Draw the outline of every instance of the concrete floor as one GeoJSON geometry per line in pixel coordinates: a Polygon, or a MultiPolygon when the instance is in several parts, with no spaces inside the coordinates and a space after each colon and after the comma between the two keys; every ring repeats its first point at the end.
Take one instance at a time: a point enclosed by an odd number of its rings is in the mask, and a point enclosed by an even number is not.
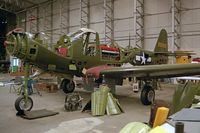
{"type": "MultiPolygon", "coordinates": [[[[143,122],[148,122],[149,118],[150,110],[150,106],[145,106],[141,104],[139,97],[140,93],[133,93],[132,88],[129,86],[117,87],[116,96],[119,100],[125,113],[118,115],[109,116],[93,117],[88,113],[81,113],[81,111],[69,112],[64,111],[64,104],[65,94],[60,90],[56,93],[47,93],[42,91],[42,96],[35,94],[31,96],[34,102],[33,110],[36,109],[41,109],[45,108],[49,110],[58,111],[59,113],[58,115],[32,120],[28,120],[15,116],[16,112],[14,106],[15,99],[19,96],[15,92],[9,93],[9,86],[5,87],[0,87],[0,133],[26,133],[24,132],[33,133],[116,133],[120,131],[127,123],[136,121],[143,122]]],[[[174,91],[174,86],[167,85],[168,89],[164,89],[167,87],[162,87],[162,90],[156,90],[156,99],[161,99],[169,101],[171,98],[174,91]]],[[[86,92],[81,89],[77,89],[76,91],[79,91],[81,95],[84,99],[83,104],[84,106],[90,97],[90,93],[86,92]]],[[[5,75],[0,74],[0,81],[10,79],[9,75],[3,74],[5,75]]]]}

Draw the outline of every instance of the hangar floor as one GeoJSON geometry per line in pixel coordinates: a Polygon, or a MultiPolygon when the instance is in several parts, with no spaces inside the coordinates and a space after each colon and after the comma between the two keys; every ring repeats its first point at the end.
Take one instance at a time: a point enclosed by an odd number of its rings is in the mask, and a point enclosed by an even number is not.
{"type": "MultiPolygon", "coordinates": [[[[14,101],[19,96],[15,93],[9,93],[9,86],[5,87],[0,87],[0,133],[16,133],[14,132],[23,133],[27,132],[32,133],[92,133],[114,133],[119,132],[121,128],[125,126],[127,123],[137,121],[143,122],[147,122],[149,119],[150,110],[150,106],[145,106],[141,104],[139,97],[140,93],[133,93],[132,88],[129,86],[117,87],[116,96],[119,100],[125,113],[119,115],[107,116],[107,115],[99,117],[93,117],[88,113],[81,113],[81,111],[69,112],[64,111],[64,104],[65,94],[60,90],[56,93],[52,93],[42,92],[42,97],[36,94],[30,95],[33,99],[34,103],[33,111],[35,109],[43,109],[45,108],[49,110],[57,111],[60,113],[54,116],[32,120],[28,120],[15,116],[16,112],[14,106],[14,101]]],[[[162,89],[156,91],[156,99],[161,99],[165,100],[170,101],[174,91],[174,85],[162,85],[162,89]]],[[[84,98],[83,102],[84,106],[90,97],[90,93],[86,92],[81,89],[77,89],[76,91],[79,91],[81,95],[84,98]]],[[[0,80],[4,80],[11,78],[7,75],[0,75],[0,80]]]]}

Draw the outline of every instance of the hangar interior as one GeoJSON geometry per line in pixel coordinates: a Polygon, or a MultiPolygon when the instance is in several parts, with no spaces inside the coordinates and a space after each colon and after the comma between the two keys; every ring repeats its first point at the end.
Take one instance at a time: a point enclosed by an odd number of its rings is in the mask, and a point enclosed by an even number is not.
{"type": "Polygon", "coordinates": [[[200,20],[199,13],[199,0],[186,1],[188,0],[165,0],[167,1],[151,0],[146,1],[140,0],[89,0],[72,0],[74,1],[66,0],[61,0],[43,1],[40,0],[32,2],[22,1],[22,3],[18,3],[18,6],[26,9],[21,9],[17,7],[14,8],[17,18],[17,26],[25,29],[26,31],[34,33],[39,32],[44,32],[48,34],[51,44],[55,44],[61,34],[76,31],[78,28],[83,27],[91,28],[100,33],[100,38],[103,43],[108,42],[112,40],[122,46],[127,46],[128,44],[146,49],[152,50],[154,47],[156,39],[160,30],[163,28],[167,29],[169,40],[170,50],[190,50],[195,51],[199,56],[198,45],[196,45],[199,41],[199,26],[200,20]]]}
{"type": "MultiPolygon", "coordinates": [[[[6,53],[5,47],[6,34],[15,28],[23,28],[25,32],[35,34],[39,32],[45,32],[47,41],[50,47],[54,46],[62,35],[74,32],[81,28],[85,28],[92,29],[99,33],[100,41],[101,44],[115,44],[122,47],[126,47],[130,46],[142,49],[153,51],[161,29],[167,30],[169,50],[173,52],[181,50],[196,53],[191,57],[199,59],[200,55],[200,45],[197,44],[200,42],[200,0],[33,0],[0,0],[0,60],[6,60],[10,57],[6,53]]],[[[184,100],[191,103],[191,100],[183,99],[177,99],[174,96],[177,88],[185,88],[193,90],[199,88],[199,77],[191,79],[197,81],[196,87],[187,83],[184,87],[178,84],[172,84],[171,79],[164,79],[164,82],[156,84],[158,88],[154,93],[156,100],[160,100],[162,105],[159,103],[147,106],[142,105],[140,101],[141,93],[134,93],[134,82],[130,85],[125,83],[130,79],[124,79],[125,84],[116,87],[116,97],[120,103],[119,108],[122,113],[118,115],[103,116],[95,117],[91,115],[91,112],[82,113],[80,110],[76,111],[66,111],[63,106],[66,102],[66,95],[60,88],[52,92],[51,88],[59,88],[57,84],[49,87],[51,90],[36,90],[31,96],[34,102],[34,111],[43,108],[54,111],[59,112],[59,115],[32,120],[27,120],[20,117],[16,116],[16,106],[13,106],[16,99],[21,91],[22,84],[14,86],[11,81],[17,77],[24,76],[26,77],[26,73],[21,75],[17,75],[12,73],[4,73],[0,72],[0,133],[20,132],[41,133],[60,133],[64,132],[75,133],[130,133],[124,129],[127,124],[134,122],[147,123],[151,121],[154,109],[157,109],[157,105],[169,107],[171,102],[184,100]],[[8,81],[8,84],[3,84],[8,81]]],[[[88,101],[92,98],[91,93],[84,90],[77,84],[83,80],[76,77],[76,90],[84,99],[80,98],[83,105],[87,105],[88,101]]],[[[59,81],[50,74],[45,74],[41,79],[45,84],[49,80],[58,83],[59,81]]],[[[198,122],[194,123],[194,127],[192,133],[199,133],[200,123],[198,118],[198,122]]],[[[18,58],[12,57],[11,65],[18,65],[18,58]]],[[[170,57],[169,65],[175,63],[174,57],[170,57]]],[[[165,109],[161,116],[166,117],[165,113],[170,111],[165,109]]],[[[190,130],[190,126],[186,125],[185,132],[190,130]]],[[[188,70],[188,73],[195,75],[193,71],[188,70]]],[[[148,126],[146,132],[151,132],[148,126]]],[[[44,86],[36,86],[41,88],[44,86]]],[[[171,124],[175,127],[175,123],[171,124]]],[[[176,133],[174,131],[168,133],[176,133]]],[[[181,98],[180,94],[178,97],[181,98]]]]}

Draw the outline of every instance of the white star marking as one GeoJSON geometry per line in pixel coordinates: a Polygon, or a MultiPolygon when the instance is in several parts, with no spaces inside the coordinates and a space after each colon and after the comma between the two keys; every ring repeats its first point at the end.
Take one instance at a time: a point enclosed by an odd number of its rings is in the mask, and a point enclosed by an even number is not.
{"type": "Polygon", "coordinates": [[[141,64],[146,64],[146,60],[144,52],[143,51],[143,55],[141,57],[141,64]]]}

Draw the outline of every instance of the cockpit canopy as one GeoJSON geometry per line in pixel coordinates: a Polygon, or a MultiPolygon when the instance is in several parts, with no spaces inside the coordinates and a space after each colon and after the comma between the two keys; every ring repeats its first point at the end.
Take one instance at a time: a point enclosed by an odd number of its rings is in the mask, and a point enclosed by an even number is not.
{"type": "Polygon", "coordinates": [[[40,41],[41,41],[41,44],[46,44],[47,45],[51,43],[49,42],[50,40],[48,35],[42,32],[38,32],[40,33],[36,33],[34,37],[35,40],[40,41]]]}
{"type": "Polygon", "coordinates": [[[97,33],[93,30],[85,28],[81,28],[81,29],[75,32],[67,34],[67,36],[71,38],[71,41],[74,41],[83,37],[84,34],[90,34],[91,33],[95,34],[97,33]]]}

